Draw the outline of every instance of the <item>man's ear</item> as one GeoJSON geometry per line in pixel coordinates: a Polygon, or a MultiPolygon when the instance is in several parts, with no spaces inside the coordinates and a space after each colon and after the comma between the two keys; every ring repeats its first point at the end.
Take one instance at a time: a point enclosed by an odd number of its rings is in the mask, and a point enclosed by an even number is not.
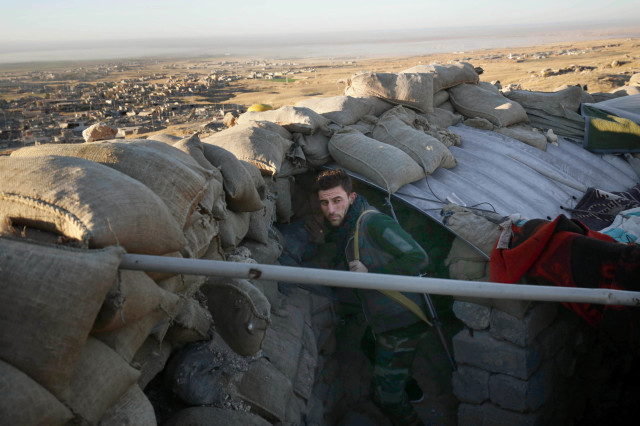
{"type": "Polygon", "coordinates": [[[357,196],[357,193],[355,192],[351,192],[353,193],[349,194],[349,203],[351,206],[355,200],[357,196]]]}

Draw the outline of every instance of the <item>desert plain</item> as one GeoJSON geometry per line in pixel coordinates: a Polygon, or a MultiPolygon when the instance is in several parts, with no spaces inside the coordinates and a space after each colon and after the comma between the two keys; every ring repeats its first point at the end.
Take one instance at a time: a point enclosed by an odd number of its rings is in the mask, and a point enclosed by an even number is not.
{"type": "MultiPolygon", "coordinates": [[[[565,85],[580,85],[590,93],[615,91],[629,81],[632,75],[640,72],[640,37],[619,39],[602,38],[583,41],[566,41],[527,47],[509,47],[446,53],[425,53],[420,55],[389,57],[356,57],[350,56],[290,58],[283,52],[282,57],[235,57],[231,56],[194,58],[178,57],[96,60],[80,62],[37,62],[17,64],[0,64],[0,111],[8,106],[1,101],[15,101],[25,97],[35,98],[50,95],[44,93],[18,92],[15,82],[45,86],[60,98],[73,91],[74,87],[99,87],[101,83],[133,85],[140,81],[166,87],[170,84],[179,88],[183,81],[203,82],[213,75],[217,80],[202,93],[182,93],[167,100],[190,106],[209,106],[217,111],[234,110],[241,112],[251,105],[257,103],[268,104],[275,108],[295,103],[307,97],[343,95],[348,77],[360,71],[385,72],[397,72],[419,64],[446,63],[465,61],[483,70],[480,81],[498,82],[502,88],[510,87],[538,91],[553,91],[565,85]],[[44,81],[44,75],[56,76],[44,81]]],[[[128,137],[138,138],[161,132],[180,136],[190,134],[213,120],[211,113],[204,117],[193,114],[187,118],[140,131],[128,137]]],[[[144,109],[144,105],[129,105],[127,111],[144,109]]]]}

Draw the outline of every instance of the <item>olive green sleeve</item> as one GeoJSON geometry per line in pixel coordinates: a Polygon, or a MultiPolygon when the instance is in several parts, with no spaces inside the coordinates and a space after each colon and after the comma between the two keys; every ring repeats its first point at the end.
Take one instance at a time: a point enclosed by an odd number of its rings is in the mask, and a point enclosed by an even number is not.
{"type": "Polygon", "coordinates": [[[428,264],[428,256],[421,246],[389,216],[382,214],[375,214],[367,221],[367,231],[370,237],[378,248],[393,256],[393,260],[385,265],[380,272],[383,273],[399,275],[416,275],[428,264]]]}

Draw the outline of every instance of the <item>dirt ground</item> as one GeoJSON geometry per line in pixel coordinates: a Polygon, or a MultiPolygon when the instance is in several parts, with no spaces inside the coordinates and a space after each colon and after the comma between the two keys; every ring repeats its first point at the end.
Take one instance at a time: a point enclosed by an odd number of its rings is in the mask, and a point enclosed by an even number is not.
{"type": "MultiPolygon", "coordinates": [[[[479,80],[489,82],[499,81],[502,86],[518,85],[521,89],[539,91],[553,91],[565,85],[582,85],[589,93],[614,91],[625,84],[636,73],[640,73],[640,38],[624,39],[603,39],[588,41],[556,43],[529,47],[490,49],[462,52],[383,58],[360,59],[352,58],[295,60],[296,65],[292,67],[286,58],[280,59],[281,66],[271,67],[271,71],[285,71],[289,69],[304,69],[308,70],[283,80],[243,79],[229,83],[221,92],[216,102],[229,105],[230,109],[242,109],[256,103],[268,104],[276,108],[286,105],[292,105],[308,97],[344,95],[347,78],[360,71],[387,72],[397,72],[419,64],[444,63],[466,61],[483,70],[479,80]]],[[[135,136],[145,137],[155,133],[166,133],[182,136],[192,134],[208,122],[194,122],[170,127],[156,132],[135,136]]],[[[192,61],[180,63],[197,71],[211,71],[212,60],[192,61]]],[[[247,67],[235,71],[241,73],[252,70],[247,67]]]]}
{"type": "Polygon", "coordinates": [[[225,102],[230,104],[249,105],[256,103],[265,103],[276,107],[293,104],[307,97],[343,95],[345,86],[344,81],[358,71],[395,72],[420,64],[428,64],[436,62],[466,61],[484,70],[480,81],[500,81],[503,87],[512,84],[520,84],[523,90],[551,91],[565,84],[579,84],[587,87],[588,92],[606,92],[623,85],[635,73],[640,72],[640,39],[615,39],[562,43],[510,49],[494,49],[432,55],[358,60],[318,60],[307,65],[315,67],[316,71],[295,75],[295,81],[286,82],[263,80],[243,80],[233,83],[237,88],[236,94],[225,102]],[[551,75],[544,77],[542,71],[552,69],[551,75]]]}

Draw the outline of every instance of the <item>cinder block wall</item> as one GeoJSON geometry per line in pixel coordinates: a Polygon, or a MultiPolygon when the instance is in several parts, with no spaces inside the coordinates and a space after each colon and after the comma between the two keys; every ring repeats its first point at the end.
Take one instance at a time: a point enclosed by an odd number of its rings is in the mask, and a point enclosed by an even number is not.
{"type": "Polygon", "coordinates": [[[467,301],[455,300],[453,308],[455,315],[467,326],[453,337],[454,354],[459,366],[452,378],[453,392],[460,402],[458,410],[458,425],[540,425],[569,423],[582,411],[579,407],[584,404],[584,392],[575,389],[579,379],[575,373],[575,366],[588,335],[592,332],[577,316],[557,303],[535,303],[519,301],[494,301],[487,303],[480,300],[467,301]]]}

